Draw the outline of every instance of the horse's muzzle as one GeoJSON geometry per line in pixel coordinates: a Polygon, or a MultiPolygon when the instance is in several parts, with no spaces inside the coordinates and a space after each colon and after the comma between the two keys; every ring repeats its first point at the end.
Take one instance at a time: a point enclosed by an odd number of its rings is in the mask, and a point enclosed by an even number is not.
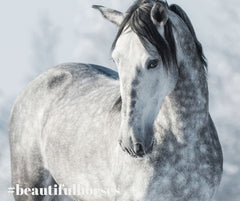
{"type": "Polygon", "coordinates": [[[137,157],[142,157],[146,154],[145,151],[145,150],[142,144],[138,143],[137,142],[134,146],[134,153],[135,153],[137,157]]]}
{"type": "Polygon", "coordinates": [[[153,144],[147,149],[145,149],[143,145],[140,143],[138,143],[134,144],[133,148],[124,146],[121,140],[120,139],[119,143],[123,151],[128,153],[131,156],[137,158],[142,158],[146,155],[151,153],[153,148],[153,144]]]}

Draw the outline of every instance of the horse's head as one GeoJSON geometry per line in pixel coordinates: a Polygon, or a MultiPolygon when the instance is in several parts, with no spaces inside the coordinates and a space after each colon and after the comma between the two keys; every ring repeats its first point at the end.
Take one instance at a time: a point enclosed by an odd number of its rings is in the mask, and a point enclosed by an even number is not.
{"type": "Polygon", "coordinates": [[[120,143],[123,149],[130,153],[131,155],[141,157],[150,152],[153,146],[154,132],[153,125],[165,97],[169,95],[175,88],[178,78],[178,73],[176,47],[174,35],[176,35],[173,29],[169,7],[164,1],[143,0],[139,0],[124,14],[120,12],[100,6],[93,7],[100,10],[104,17],[119,26],[119,30],[116,38],[113,44],[112,51],[112,56],[117,66],[120,79],[120,90],[122,103],[121,116],[120,143]]]}

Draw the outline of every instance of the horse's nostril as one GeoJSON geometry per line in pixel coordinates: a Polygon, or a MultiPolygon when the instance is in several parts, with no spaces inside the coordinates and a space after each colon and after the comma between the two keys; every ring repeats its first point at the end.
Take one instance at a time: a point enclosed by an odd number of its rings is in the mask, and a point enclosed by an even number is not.
{"type": "Polygon", "coordinates": [[[135,145],[135,151],[136,155],[141,157],[145,155],[145,152],[142,144],[138,143],[135,145]]]}

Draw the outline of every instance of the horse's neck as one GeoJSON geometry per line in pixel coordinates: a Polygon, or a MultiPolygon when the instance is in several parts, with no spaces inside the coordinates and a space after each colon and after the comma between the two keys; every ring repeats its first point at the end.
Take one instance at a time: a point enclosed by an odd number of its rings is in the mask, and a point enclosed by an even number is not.
{"type": "Polygon", "coordinates": [[[165,99],[162,106],[160,111],[156,122],[162,129],[170,131],[175,136],[178,141],[182,141],[195,140],[198,133],[202,131],[207,126],[208,122],[208,90],[207,83],[205,75],[205,71],[202,64],[195,62],[194,66],[188,66],[189,62],[183,63],[180,66],[180,73],[179,80],[174,91],[167,97],[165,99]]]}

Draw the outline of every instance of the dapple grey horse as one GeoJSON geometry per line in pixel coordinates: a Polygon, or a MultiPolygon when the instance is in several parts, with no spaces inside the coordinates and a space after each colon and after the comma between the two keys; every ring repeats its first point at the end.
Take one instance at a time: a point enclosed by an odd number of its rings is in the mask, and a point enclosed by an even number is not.
{"type": "Polygon", "coordinates": [[[38,195],[31,193],[20,195],[15,194],[15,199],[19,201],[46,200],[106,201],[207,201],[211,200],[221,180],[223,158],[220,144],[214,124],[209,113],[209,102],[206,72],[206,62],[203,54],[202,47],[197,38],[191,23],[185,12],[177,5],[169,5],[162,1],[138,0],[124,13],[100,6],[93,6],[108,20],[119,26],[119,30],[112,47],[112,56],[118,69],[118,73],[105,67],[88,64],[68,63],[57,66],[40,75],[25,88],[16,101],[12,111],[9,128],[11,151],[12,173],[12,186],[19,184],[22,188],[38,189],[55,185],[63,185],[71,189],[73,185],[77,185],[86,190],[81,193],[67,196],[59,195],[38,195]]]}

